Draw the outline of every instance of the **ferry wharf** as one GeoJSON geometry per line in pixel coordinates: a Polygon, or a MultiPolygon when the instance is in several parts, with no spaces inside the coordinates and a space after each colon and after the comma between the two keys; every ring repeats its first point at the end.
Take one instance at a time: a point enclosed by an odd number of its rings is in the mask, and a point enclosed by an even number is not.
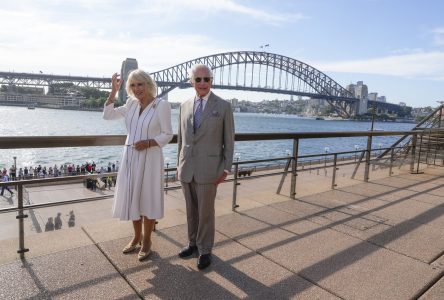
{"type": "MultiPolygon", "coordinates": [[[[376,169],[371,172],[371,179],[367,183],[360,178],[350,179],[353,167],[340,167],[337,173],[337,187],[331,190],[332,169],[300,173],[295,198],[289,197],[291,180],[285,180],[280,193],[275,193],[282,176],[259,177],[252,180],[243,180],[237,188],[237,209],[232,210],[233,182],[221,183],[216,201],[216,242],[211,266],[202,272],[197,269],[196,258],[180,259],[177,252],[187,243],[185,205],[181,190],[169,190],[165,196],[166,216],[159,223],[153,237],[152,253],[147,261],[137,261],[137,252],[124,255],[121,250],[131,238],[132,227],[130,222],[121,222],[110,218],[112,199],[54,207],[40,208],[34,211],[38,222],[63,210],[64,226],[61,230],[37,233],[30,217],[25,225],[26,245],[30,250],[22,260],[17,253],[18,237],[3,238],[14,230],[9,227],[16,213],[0,214],[0,252],[0,299],[294,299],[444,299],[444,169],[440,166],[429,166],[412,175],[408,168],[394,168],[392,176],[387,176],[387,169],[376,169]],[[76,211],[76,227],[66,227],[66,213],[71,210],[76,211]]],[[[103,193],[88,191],[80,183],[52,186],[41,186],[27,189],[33,204],[53,198],[87,197],[91,193],[103,193]]]]}

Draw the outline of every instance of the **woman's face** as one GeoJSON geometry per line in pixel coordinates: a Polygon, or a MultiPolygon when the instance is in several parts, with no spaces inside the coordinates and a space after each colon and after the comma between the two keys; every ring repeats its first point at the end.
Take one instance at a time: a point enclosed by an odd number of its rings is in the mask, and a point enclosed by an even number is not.
{"type": "Polygon", "coordinates": [[[149,95],[150,97],[148,90],[147,85],[145,82],[141,81],[133,80],[130,85],[131,90],[135,97],[140,101],[149,99],[149,95]]]}

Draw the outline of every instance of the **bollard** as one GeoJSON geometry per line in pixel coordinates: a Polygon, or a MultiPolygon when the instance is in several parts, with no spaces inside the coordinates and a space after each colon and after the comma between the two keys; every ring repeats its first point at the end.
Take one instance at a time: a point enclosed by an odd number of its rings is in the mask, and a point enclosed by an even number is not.
{"type": "Polygon", "coordinates": [[[295,199],[296,191],[296,180],[297,174],[298,154],[298,147],[299,141],[298,139],[294,139],[293,142],[293,150],[292,169],[291,186],[290,193],[290,197],[291,199],[295,199]]]}
{"type": "Polygon", "coordinates": [[[28,215],[24,214],[23,203],[23,186],[22,184],[18,184],[18,210],[19,208],[18,214],[15,219],[18,219],[19,225],[19,248],[16,252],[20,254],[20,259],[24,259],[25,257],[25,253],[29,251],[29,249],[25,248],[24,235],[24,219],[28,217],[28,215]]]}

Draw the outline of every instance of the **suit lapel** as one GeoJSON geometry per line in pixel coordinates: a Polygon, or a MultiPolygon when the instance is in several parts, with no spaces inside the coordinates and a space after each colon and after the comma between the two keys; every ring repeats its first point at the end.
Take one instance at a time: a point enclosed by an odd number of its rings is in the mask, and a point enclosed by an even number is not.
{"type": "Polygon", "coordinates": [[[186,122],[192,126],[188,126],[188,130],[192,132],[190,133],[194,133],[194,129],[193,131],[194,125],[194,96],[193,98],[189,99],[185,106],[184,116],[186,116],[186,122]]]}

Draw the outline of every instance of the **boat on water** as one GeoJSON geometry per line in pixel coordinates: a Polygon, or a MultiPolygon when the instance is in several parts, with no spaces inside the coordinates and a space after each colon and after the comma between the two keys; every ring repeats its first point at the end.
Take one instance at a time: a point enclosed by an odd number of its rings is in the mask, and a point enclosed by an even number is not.
{"type": "Polygon", "coordinates": [[[324,120],[324,118],[322,117],[316,117],[315,120],[324,120]]]}

